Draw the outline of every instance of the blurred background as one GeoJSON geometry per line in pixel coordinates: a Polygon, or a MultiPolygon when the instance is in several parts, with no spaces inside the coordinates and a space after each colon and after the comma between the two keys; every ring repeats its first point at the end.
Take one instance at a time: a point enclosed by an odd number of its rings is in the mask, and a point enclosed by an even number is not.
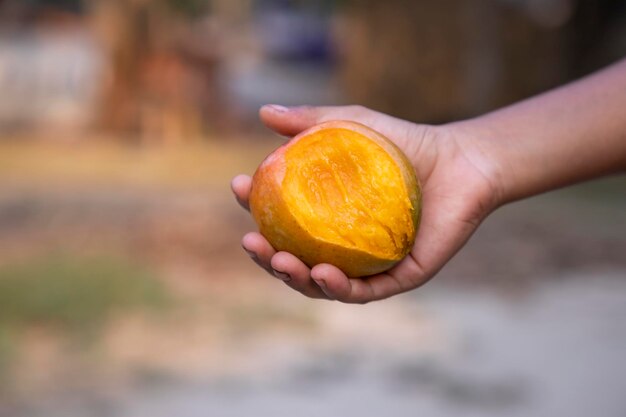
{"type": "Polygon", "coordinates": [[[417,291],[363,307],[308,300],[260,272],[239,247],[240,236],[255,226],[229,195],[229,179],[238,172],[252,173],[261,159],[282,141],[259,125],[256,114],[260,104],[361,104],[414,121],[439,123],[480,114],[584,75],[626,55],[626,4],[619,0],[351,0],[0,0],[0,416],[238,416],[263,415],[460,416],[624,416],[626,409],[623,387],[626,380],[626,181],[623,176],[588,183],[505,207],[489,218],[464,250],[428,285],[417,291]]]}

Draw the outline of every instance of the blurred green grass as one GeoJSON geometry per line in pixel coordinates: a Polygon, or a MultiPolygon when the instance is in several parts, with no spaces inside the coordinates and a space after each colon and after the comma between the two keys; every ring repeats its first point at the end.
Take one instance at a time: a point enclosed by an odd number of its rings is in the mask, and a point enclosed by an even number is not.
{"type": "Polygon", "coordinates": [[[11,369],[11,365],[16,353],[16,347],[13,339],[6,328],[0,327],[0,392],[8,384],[9,380],[8,376],[11,369]]]}
{"type": "Polygon", "coordinates": [[[32,325],[51,325],[71,333],[97,331],[113,313],[123,310],[142,308],[160,309],[168,305],[170,300],[162,283],[146,269],[124,260],[111,257],[101,257],[79,258],[66,255],[54,256],[48,255],[43,257],[7,264],[0,267],[0,328],[11,329],[32,325]]]}
{"type": "Polygon", "coordinates": [[[105,324],[114,314],[139,310],[162,311],[171,304],[172,300],[162,282],[146,268],[113,256],[76,257],[65,254],[34,257],[0,266],[0,395],[12,386],[16,362],[20,357],[22,332],[33,326],[42,326],[56,330],[70,341],[82,343],[94,341],[105,324]]]}

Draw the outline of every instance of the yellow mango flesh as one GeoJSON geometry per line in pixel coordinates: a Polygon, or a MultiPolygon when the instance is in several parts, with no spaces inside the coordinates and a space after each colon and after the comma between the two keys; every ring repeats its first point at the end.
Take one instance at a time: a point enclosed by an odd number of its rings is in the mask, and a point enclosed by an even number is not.
{"type": "Polygon", "coordinates": [[[404,251],[412,236],[414,227],[411,212],[411,203],[398,165],[382,147],[358,133],[345,129],[326,129],[304,138],[295,146],[288,149],[285,155],[286,167],[285,176],[282,184],[285,201],[291,212],[301,226],[321,240],[347,248],[364,250],[377,257],[388,259],[396,259],[405,255],[404,251]]]}
{"type": "Polygon", "coordinates": [[[327,122],[301,134],[266,158],[254,174],[250,198],[250,209],[260,231],[276,250],[291,252],[311,267],[320,263],[329,263],[341,269],[350,277],[362,277],[386,271],[408,254],[413,244],[420,216],[420,189],[412,166],[396,146],[377,132],[355,122],[327,122]]]}

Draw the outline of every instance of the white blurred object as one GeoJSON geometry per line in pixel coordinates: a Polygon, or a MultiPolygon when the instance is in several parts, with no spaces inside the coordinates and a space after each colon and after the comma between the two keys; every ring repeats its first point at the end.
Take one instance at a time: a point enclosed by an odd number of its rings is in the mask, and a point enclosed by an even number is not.
{"type": "Polygon", "coordinates": [[[0,129],[35,127],[81,128],[88,124],[92,116],[102,75],[105,67],[102,51],[90,33],[83,29],[73,28],[58,30],[26,30],[16,33],[0,33],[0,113],[0,129]]]}

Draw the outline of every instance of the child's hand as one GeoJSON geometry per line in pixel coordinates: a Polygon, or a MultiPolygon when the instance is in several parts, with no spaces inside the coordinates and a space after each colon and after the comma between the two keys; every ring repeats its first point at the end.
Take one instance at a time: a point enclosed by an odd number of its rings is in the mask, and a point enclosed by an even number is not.
{"type": "MultiPolygon", "coordinates": [[[[501,201],[495,165],[483,154],[473,138],[462,134],[462,128],[419,125],[401,120],[358,106],[336,107],[299,107],[287,109],[279,106],[264,106],[260,112],[261,120],[270,128],[283,135],[292,136],[316,124],[330,120],[350,120],[362,123],[380,132],[396,143],[412,162],[422,186],[423,207],[421,223],[413,249],[401,262],[385,273],[365,278],[348,278],[340,269],[328,264],[317,264],[311,269],[295,256],[286,252],[276,252],[263,236],[255,232],[246,234],[242,241],[243,247],[257,264],[292,288],[309,297],[332,299],[350,303],[363,303],[384,298],[416,288],[434,276],[468,239],[479,224],[501,201]]],[[[251,181],[250,176],[240,175],[233,179],[232,187],[238,201],[247,210],[251,181]]]]}
{"type": "MultiPolygon", "coordinates": [[[[291,136],[321,122],[332,120],[354,120],[379,131],[397,144],[412,162],[422,186],[423,207],[421,223],[413,249],[405,259],[385,273],[363,279],[349,279],[342,271],[328,264],[316,265],[311,269],[293,255],[283,252],[277,253],[259,233],[250,233],[243,237],[243,246],[259,265],[294,289],[310,297],[335,299],[346,302],[361,303],[384,298],[418,287],[433,277],[464,244],[482,220],[498,205],[567,185],[605,175],[626,172],[626,59],[611,67],[571,84],[472,120],[438,127],[413,124],[357,106],[318,108],[283,108],[279,106],[266,106],[261,109],[261,118],[266,125],[281,134],[291,136]]],[[[246,208],[251,182],[250,176],[237,176],[231,184],[240,203],[246,208]]]]}

